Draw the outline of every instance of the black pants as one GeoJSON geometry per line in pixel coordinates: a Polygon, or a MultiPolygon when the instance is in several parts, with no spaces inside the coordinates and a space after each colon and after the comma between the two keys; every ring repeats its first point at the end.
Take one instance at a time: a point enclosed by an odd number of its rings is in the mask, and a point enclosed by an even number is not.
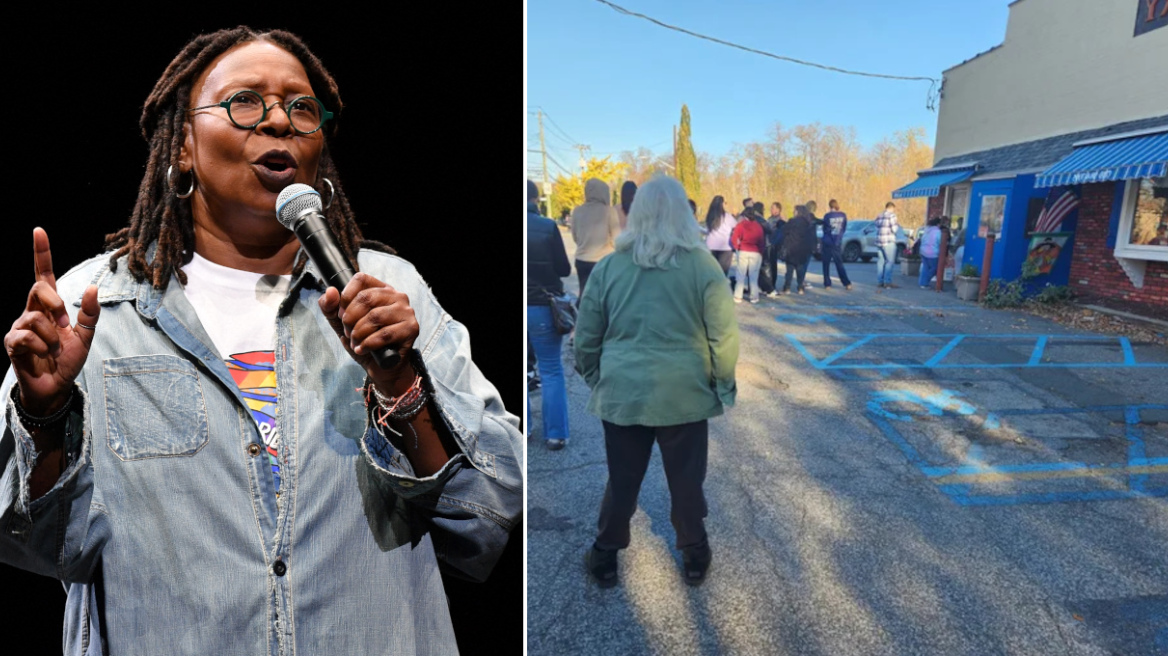
{"type": "Polygon", "coordinates": [[[630,541],[630,521],[636,509],[640,487],[649,463],[654,440],[659,444],[671,499],[671,520],[677,536],[676,547],[681,550],[705,543],[704,519],[708,512],[702,488],[706,472],[708,447],[708,421],[702,421],[667,427],[622,426],[603,421],[609,477],[600,511],[596,546],[601,549],[613,550],[626,548],[630,541]]]}
{"type": "Polygon", "coordinates": [[[776,289],[778,288],[778,277],[777,273],[779,257],[780,244],[773,244],[768,249],[764,264],[768,269],[772,280],[776,289]]]}
{"type": "Polygon", "coordinates": [[[727,274],[733,262],[733,251],[711,251],[722,268],[724,274],[727,274]]]}
{"type": "Polygon", "coordinates": [[[823,245],[821,249],[821,257],[823,265],[824,288],[831,287],[830,267],[833,261],[835,264],[840,282],[846,287],[851,284],[845,269],[840,247],[831,243],[830,245],[823,245]]]}
{"type": "Polygon", "coordinates": [[[587,281],[593,269],[598,263],[576,260],[575,264],[578,276],[579,288],[577,303],[579,306],[579,299],[582,299],[587,281]]]}
{"type": "Polygon", "coordinates": [[[798,290],[804,289],[804,283],[808,262],[805,260],[796,261],[790,260],[785,260],[786,269],[785,280],[782,290],[786,292],[790,290],[793,274],[797,274],[797,282],[798,290]]]}

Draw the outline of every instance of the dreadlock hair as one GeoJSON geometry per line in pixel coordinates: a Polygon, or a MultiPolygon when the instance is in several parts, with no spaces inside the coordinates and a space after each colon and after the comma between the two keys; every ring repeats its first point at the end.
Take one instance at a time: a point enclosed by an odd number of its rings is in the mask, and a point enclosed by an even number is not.
{"type": "MultiPolygon", "coordinates": [[[[128,270],[138,282],[150,280],[155,289],[165,290],[173,273],[185,285],[187,276],[180,268],[192,260],[195,245],[193,220],[189,202],[179,198],[167,179],[167,168],[178,165],[193,82],[215,58],[237,45],[255,41],[266,41],[276,44],[296,57],[304,67],[312,87],[338,118],[343,106],[335,80],[299,37],[287,31],[277,30],[260,33],[244,25],[197,36],[186,44],[165,70],[145,102],[140,119],[141,132],[151,149],[128,226],[106,236],[105,249],[114,251],[110,257],[110,269],[116,272],[118,259],[126,255],[128,270]],[[156,242],[158,247],[151,262],[146,259],[149,245],[156,242]]],[[[362,248],[393,254],[395,250],[380,242],[364,238],[345,194],[335,165],[329,153],[327,138],[336,134],[336,118],[322,129],[325,134],[315,187],[319,186],[323,177],[333,182],[334,194],[330,207],[324,211],[328,225],[351,262],[356,266],[358,250],[362,248]]],[[[294,277],[302,272],[309,259],[302,251],[291,272],[294,277]]]]}

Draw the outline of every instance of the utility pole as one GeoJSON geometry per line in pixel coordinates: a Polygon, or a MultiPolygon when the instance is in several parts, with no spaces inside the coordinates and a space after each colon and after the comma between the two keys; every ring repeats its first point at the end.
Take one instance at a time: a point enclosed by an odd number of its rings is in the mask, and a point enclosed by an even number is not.
{"type": "Polygon", "coordinates": [[[579,166],[580,166],[582,176],[586,168],[586,162],[585,153],[590,150],[590,146],[581,144],[573,145],[573,147],[579,150],[580,154],[579,166]]]}
{"type": "Polygon", "coordinates": [[[538,110],[538,115],[540,147],[542,162],[542,176],[544,185],[548,184],[547,162],[542,115],[542,110],[538,110]]]}
{"type": "Polygon", "coordinates": [[[542,115],[542,108],[538,112],[540,148],[542,163],[542,181],[541,190],[546,197],[547,211],[549,214],[552,212],[551,205],[550,191],[549,190],[550,186],[548,177],[546,153],[542,115]]]}

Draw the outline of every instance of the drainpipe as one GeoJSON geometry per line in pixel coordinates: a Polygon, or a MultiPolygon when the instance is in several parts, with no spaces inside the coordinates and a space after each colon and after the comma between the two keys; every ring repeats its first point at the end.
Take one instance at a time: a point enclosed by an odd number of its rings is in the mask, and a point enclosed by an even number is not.
{"type": "Polygon", "coordinates": [[[978,300],[979,303],[983,302],[985,297],[990,277],[990,271],[992,264],[993,252],[995,240],[995,233],[991,232],[987,234],[979,287],[978,300]]]}

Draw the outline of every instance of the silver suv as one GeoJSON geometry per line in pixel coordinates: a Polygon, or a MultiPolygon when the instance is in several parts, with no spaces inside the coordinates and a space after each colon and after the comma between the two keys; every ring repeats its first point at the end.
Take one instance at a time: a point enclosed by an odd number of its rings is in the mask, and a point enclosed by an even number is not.
{"type": "MultiPolygon", "coordinates": [[[[877,254],[876,243],[876,228],[872,220],[857,220],[848,220],[847,228],[844,233],[841,246],[842,259],[849,263],[861,260],[866,263],[871,261],[877,254]]],[[[909,235],[898,225],[896,234],[897,252],[897,262],[901,257],[910,244],[909,235]]],[[[819,242],[822,238],[822,227],[818,227],[816,231],[818,238],[814,254],[816,259],[821,259],[819,242]]]]}

